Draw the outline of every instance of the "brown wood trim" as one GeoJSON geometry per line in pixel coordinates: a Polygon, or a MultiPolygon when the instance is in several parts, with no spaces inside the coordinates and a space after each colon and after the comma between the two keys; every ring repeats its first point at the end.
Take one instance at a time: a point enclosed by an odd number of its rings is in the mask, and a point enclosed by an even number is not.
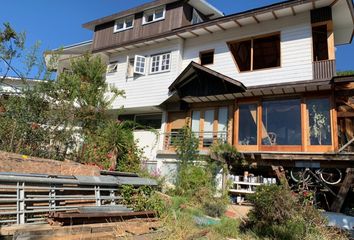
{"type": "Polygon", "coordinates": [[[337,113],[335,98],[334,93],[330,95],[330,105],[331,111],[330,109],[331,122],[332,132],[331,130],[332,138],[332,151],[337,151],[339,148],[338,130],[337,113]]]}
{"type": "Polygon", "coordinates": [[[215,60],[215,49],[207,49],[209,50],[204,50],[199,52],[199,56],[198,63],[203,66],[213,65],[215,60]],[[212,52],[214,56],[213,57],[213,63],[207,64],[202,65],[201,60],[201,58],[202,54],[209,53],[211,53],[212,52]]]}
{"type": "Polygon", "coordinates": [[[261,151],[277,151],[294,152],[301,152],[302,150],[302,146],[300,145],[293,145],[295,146],[289,145],[277,145],[271,146],[265,145],[261,145],[260,148],[261,151]]]}
{"type": "Polygon", "coordinates": [[[306,103],[306,98],[302,98],[301,101],[301,119],[302,143],[303,148],[302,151],[307,151],[308,139],[309,136],[308,135],[309,130],[308,125],[308,115],[306,103]]]}
{"type": "Polygon", "coordinates": [[[234,117],[235,108],[234,104],[230,104],[228,107],[228,117],[227,134],[227,139],[228,143],[232,145],[233,143],[233,137],[232,133],[233,133],[234,120],[233,115],[234,117]]]}

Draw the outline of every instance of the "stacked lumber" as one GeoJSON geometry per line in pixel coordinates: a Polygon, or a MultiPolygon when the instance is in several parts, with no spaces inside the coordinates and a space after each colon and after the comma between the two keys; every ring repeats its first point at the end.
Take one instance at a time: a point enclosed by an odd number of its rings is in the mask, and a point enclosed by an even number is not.
{"type": "Polygon", "coordinates": [[[1,233],[5,235],[13,235],[14,240],[54,240],[75,240],[79,239],[83,240],[90,239],[108,239],[106,240],[115,239],[160,239],[163,233],[160,229],[162,224],[158,220],[154,219],[150,219],[149,221],[138,219],[115,223],[107,222],[108,223],[68,226],[59,226],[41,225],[33,226],[29,225],[25,226],[16,225],[1,229],[1,233]]]}

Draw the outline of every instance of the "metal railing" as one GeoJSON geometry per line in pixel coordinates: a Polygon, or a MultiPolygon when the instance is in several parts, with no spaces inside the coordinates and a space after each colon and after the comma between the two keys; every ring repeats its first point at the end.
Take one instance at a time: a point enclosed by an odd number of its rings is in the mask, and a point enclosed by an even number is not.
{"type": "Polygon", "coordinates": [[[70,176],[52,177],[43,175],[19,174],[0,173],[0,225],[9,224],[21,224],[44,223],[49,212],[55,212],[72,210],[76,210],[80,207],[91,206],[101,206],[106,205],[115,206],[120,204],[122,198],[120,195],[120,186],[125,184],[138,186],[141,185],[156,185],[156,181],[137,177],[94,176],[96,177],[80,176],[70,176]]]}
{"type": "MultiPolygon", "coordinates": [[[[211,146],[212,144],[217,142],[226,143],[228,138],[227,131],[223,131],[213,132],[203,131],[205,132],[193,132],[195,135],[199,140],[199,148],[207,148],[211,146]]],[[[170,150],[175,148],[177,142],[181,141],[184,137],[182,132],[180,131],[173,131],[169,133],[164,133],[164,150],[170,150]]]]}

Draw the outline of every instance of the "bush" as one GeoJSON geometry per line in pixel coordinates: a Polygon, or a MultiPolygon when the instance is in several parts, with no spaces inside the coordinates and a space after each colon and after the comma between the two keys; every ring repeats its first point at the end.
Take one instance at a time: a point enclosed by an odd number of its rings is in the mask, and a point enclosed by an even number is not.
{"type": "Polygon", "coordinates": [[[272,239],[291,240],[314,239],[334,240],[335,239],[347,239],[344,235],[338,232],[333,232],[326,227],[326,221],[319,211],[312,206],[300,200],[299,196],[295,195],[286,186],[270,185],[265,185],[257,188],[256,193],[249,198],[254,204],[254,209],[250,211],[247,223],[243,225],[243,230],[250,230],[260,237],[268,237],[272,239]]]}
{"type": "Polygon", "coordinates": [[[222,218],[219,224],[216,225],[212,227],[214,231],[224,237],[233,238],[238,238],[240,234],[239,231],[239,221],[234,219],[226,218],[222,218]]]}
{"type": "Polygon", "coordinates": [[[224,200],[222,199],[214,198],[216,199],[211,199],[211,201],[205,201],[203,204],[203,209],[206,215],[210,216],[211,217],[220,217],[225,213],[226,209],[226,204],[224,200]]]}

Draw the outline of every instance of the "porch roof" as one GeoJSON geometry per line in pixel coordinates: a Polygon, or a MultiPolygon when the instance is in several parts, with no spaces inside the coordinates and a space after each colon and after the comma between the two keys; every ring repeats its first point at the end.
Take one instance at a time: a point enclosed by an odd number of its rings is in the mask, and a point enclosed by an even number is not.
{"type": "Polygon", "coordinates": [[[169,91],[172,93],[177,93],[180,98],[184,100],[188,100],[193,102],[194,97],[196,99],[206,98],[206,101],[214,100],[209,98],[216,95],[232,94],[245,92],[247,88],[240,82],[236,80],[192,61],[185,69],[169,87],[169,91]]]}

